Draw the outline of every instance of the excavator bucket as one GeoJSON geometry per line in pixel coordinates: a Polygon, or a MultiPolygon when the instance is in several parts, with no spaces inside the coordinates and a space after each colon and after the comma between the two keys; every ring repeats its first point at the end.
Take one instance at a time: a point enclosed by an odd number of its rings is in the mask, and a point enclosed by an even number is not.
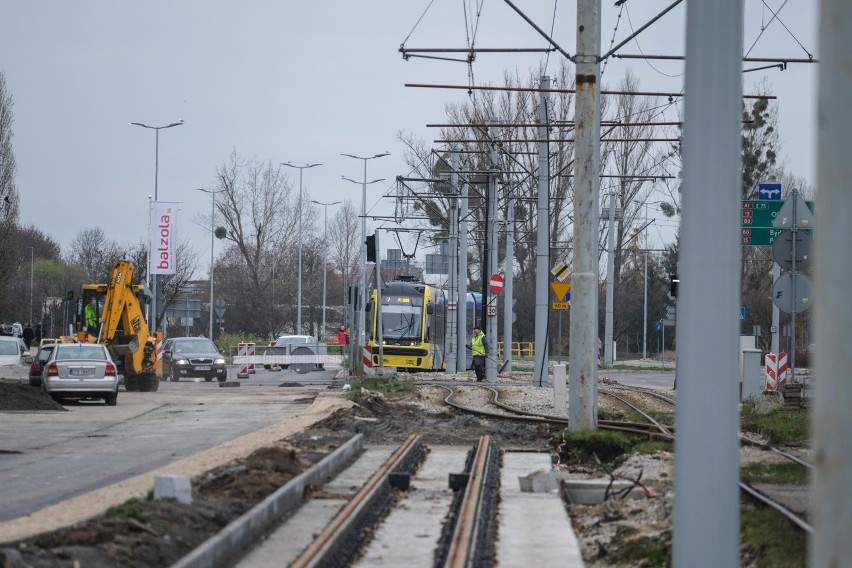
{"type": "Polygon", "coordinates": [[[121,335],[116,337],[109,346],[110,350],[116,355],[121,356],[125,356],[135,354],[139,349],[139,340],[137,335],[121,335]]]}

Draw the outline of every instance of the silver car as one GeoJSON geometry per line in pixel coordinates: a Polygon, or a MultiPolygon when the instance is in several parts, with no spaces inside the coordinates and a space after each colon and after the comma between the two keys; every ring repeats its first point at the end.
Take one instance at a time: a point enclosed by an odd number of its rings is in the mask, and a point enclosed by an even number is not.
{"type": "Polygon", "coordinates": [[[107,405],[116,405],[119,382],[116,366],[106,348],[99,344],[78,343],[56,344],[44,367],[42,377],[42,389],[54,399],[72,398],[77,399],[103,399],[107,405]]]}

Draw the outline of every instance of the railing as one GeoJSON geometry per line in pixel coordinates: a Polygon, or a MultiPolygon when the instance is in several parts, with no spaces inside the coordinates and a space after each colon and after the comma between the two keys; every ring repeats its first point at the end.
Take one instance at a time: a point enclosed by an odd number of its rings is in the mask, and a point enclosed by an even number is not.
{"type": "MultiPolygon", "coordinates": [[[[511,342],[511,351],[513,356],[524,357],[534,357],[534,342],[511,342]]],[[[498,356],[503,354],[504,345],[503,342],[498,342],[498,356]]]]}

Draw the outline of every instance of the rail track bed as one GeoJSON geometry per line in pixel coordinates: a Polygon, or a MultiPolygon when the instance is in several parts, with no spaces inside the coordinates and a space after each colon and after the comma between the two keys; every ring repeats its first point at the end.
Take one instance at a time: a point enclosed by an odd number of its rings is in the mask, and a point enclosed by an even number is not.
{"type": "Polygon", "coordinates": [[[363,446],[360,434],[342,447],[342,454],[358,453],[353,459],[329,457],[339,471],[325,473],[327,483],[302,485],[298,479],[288,482],[304,492],[305,499],[288,503],[280,524],[267,520],[261,539],[255,536],[265,515],[263,503],[233,523],[174,566],[233,565],[244,567],[287,566],[515,566],[538,562],[566,566],[582,566],[580,552],[561,498],[556,492],[521,492],[519,478],[550,467],[550,456],[542,452],[503,452],[484,435],[474,447],[427,445],[415,434],[398,446],[363,446]]]}

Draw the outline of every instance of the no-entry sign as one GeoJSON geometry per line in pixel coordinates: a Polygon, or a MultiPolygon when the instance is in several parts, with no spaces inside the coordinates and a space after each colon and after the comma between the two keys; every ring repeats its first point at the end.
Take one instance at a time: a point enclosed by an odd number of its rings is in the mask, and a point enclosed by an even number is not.
{"type": "Polygon", "coordinates": [[[493,274],[489,279],[488,283],[489,289],[492,294],[499,294],[503,290],[504,286],[504,279],[502,275],[498,274],[493,274]]]}

